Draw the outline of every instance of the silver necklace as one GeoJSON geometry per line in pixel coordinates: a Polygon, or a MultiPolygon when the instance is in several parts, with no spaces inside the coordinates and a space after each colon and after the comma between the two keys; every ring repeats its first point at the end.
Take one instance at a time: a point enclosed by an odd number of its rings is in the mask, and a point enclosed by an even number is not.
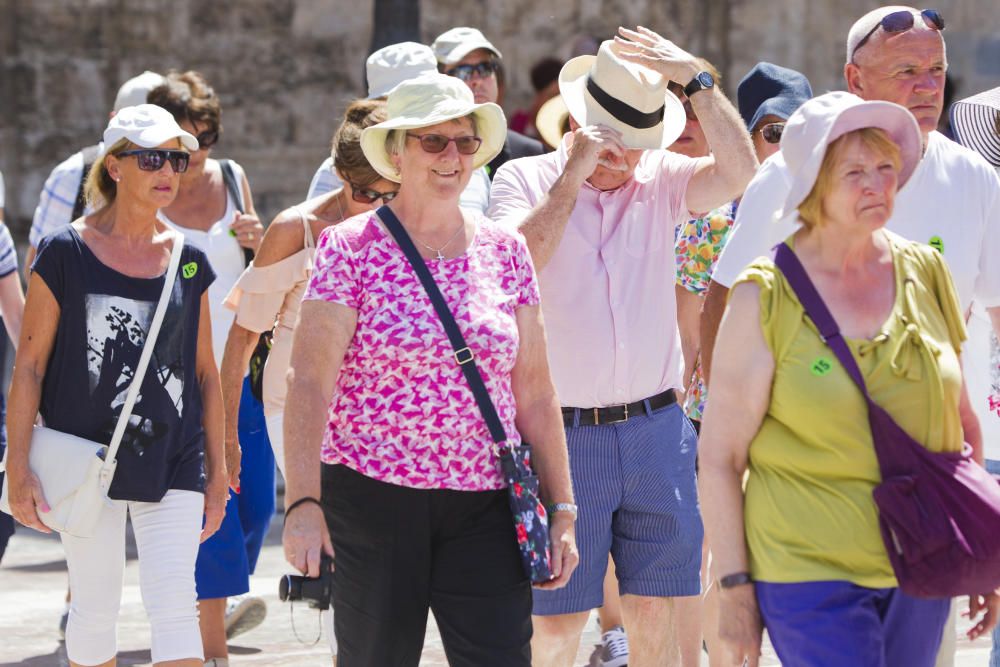
{"type": "Polygon", "coordinates": [[[465,230],[465,223],[463,219],[463,222],[450,239],[443,245],[439,248],[435,248],[425,243],[418,238],[416,239],[419,244],[437,254],[434,259],[444,261],[445,257],[442,252],[445,249],[465,230]]]}

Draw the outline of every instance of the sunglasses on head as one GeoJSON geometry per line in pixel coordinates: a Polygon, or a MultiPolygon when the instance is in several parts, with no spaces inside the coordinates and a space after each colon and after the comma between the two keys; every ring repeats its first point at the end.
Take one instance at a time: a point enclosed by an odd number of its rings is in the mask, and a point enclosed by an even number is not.
{"type": "Polygon", "coordinates": [[[198,134],[196,138],[199,144],[199,149],[204,150],[211,148],[219,141],[219,130],[207,130],[198,134]]]}
{"type": "Polygon", "coordinates": [[[482,144],[482,138],[475,136],[463,136],[451,138],[437,134],[426,134],[420,135],[411,133],[407,133],[407,137],[415,138],[419,140],[422,148],[425,152],[434,154],[443,152],[450,142],[454,142],[459,153],[465,155],[471,155],[476,153],[482,144]]]}
{"type": "Polygon", "coordinates": [[[764,141],[770,144],[779,144],[785,126],[785,122],[776,122],[764,125],[758,130],[761,134],[764,141]]]}
{"type": "Polygon", "coordinates": [[[352,183],[348,181],[352,192],[352,199],[358,203],[369,204],[381,199],[383,203],[387,203],[393,200],[399,192],[395,191],[381,192],[352,183]]]}
{"type": "MultiPolygon", "coordinates": [[[[856,53],[871,37],[880,27],[887,33],[892,34],[906,32],[914,27],[914,14],[908,10],[900,10],[886,15],[862,38],[854,48],[851,55],[852,62],[856,53]]],[[[945,23],[943,17],[937,9],[925,9],[920,11],[920,15],[928,27],[941,32],[945,27],[945,23]]]]}
{"type": "Polygon", "coordinates": [[[463,81],[468,81],[474,78],[485,78],[493,74],[497,71],[498,66],[496,62],[492,60],[488,60],[475,64],[465,64],[456,66],[444,71],[445,75],[456,77],[463,81]]]}
{"type": "Polygon", "coordinates": [[[190,158],[190,154],[184,151],[159,149],[138,149],[121,152],[116,156],[120,158],[131,156],[136,156],[139,170],[150,171],[160,171],[168,160],[175,173],[182,173],[187,170],[190,158]]]}

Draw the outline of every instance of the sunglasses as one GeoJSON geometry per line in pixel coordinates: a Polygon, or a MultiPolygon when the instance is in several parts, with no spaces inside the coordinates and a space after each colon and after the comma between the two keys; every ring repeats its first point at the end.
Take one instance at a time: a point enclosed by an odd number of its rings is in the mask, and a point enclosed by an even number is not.
{"type": "Polygon", "coordinates": [[[373,189],[363,187],[355,184],[348,181],[352,191],[352,199],[359,203],[366,204],[370,204],[378,200],[382,200],[384,204],[391,201],[397,196],[398,191],[379,192],[373,189]]]}
{"type": "Polygon", "coordinates": [[[476,78],[486,78],[495,73],[498,68],[498,64],[492,60],[488,60],[475,64],[469,64],[459,65],[444,71],[446,75],[455,77],[466,82],[476,78]]]}
{"type": "MultiPolygon", "coordinates": [[[[914,16],[910,10],[900,10],[886,15],[862,38],[854,48],[851,55],[852,62],[856,53],[880,27],[887,33],[893,34],[905,32],[913,28],[914,24],[914,16]]],[[[943,17],[937,9],[923,9],[920,14],[927,26],[933,29],[940,31],[946,27],[943,17]]]]}
{"type": "Polygon", "coordinates": [[[160,171],[168,160],[175,173],[183,173],[188,169],[190,154],[184,151],[176,150],[150,149],[138,149],[121,152],[116,156],[120,158],[134,155],[137,159],[137,165],[141,171],[160,171]]]}
{"type": "Polygon", "coordinates": [[[433,154],[440,153],[444,151],[450,142],[454,142],[459,153],[465,155],[471,155],[476,153],[479,149],[482,143],[482,138],[475,136],[463,136],[452,138],[437,134],[426,134],[422,135],[407,133],[407,137],[415,138],[419,140],[422,148],[425,152],[433,154]]]}
{"type": "Polygon", "coordinates": [[[676,96],[681,101],[687,119],[691,121],[697,121],[698,119],[689,100],[683,92],[683,87],[671,81],[668,85],[668,90],[676,96]]]}
{"type": "Polygon", "coordinates": [[[777,144],[780,142],[785,126],[785,122],[776,122],[764,125],[758,130],[761,134],[764,141],[770,144],[777,144]]]}
{"type": "Polygon", "coordinates": [[[198,134],[196,138],[199,144],[199,149],[204,150],[211,148],[219,141],[219,130],[208,130],[198,134]]]}

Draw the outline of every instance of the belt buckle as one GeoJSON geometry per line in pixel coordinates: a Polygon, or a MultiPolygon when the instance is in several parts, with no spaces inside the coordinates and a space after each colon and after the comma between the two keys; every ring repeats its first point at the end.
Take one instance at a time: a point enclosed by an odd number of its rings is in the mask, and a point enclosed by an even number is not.
{"type": "Polygon", "coordinates": [[[629,414],[628,403],[622,405],[624,413],[622,418],[618,419],[611,420],[604,423],[619,423],[627,421],[629,418],[629,414]]]}

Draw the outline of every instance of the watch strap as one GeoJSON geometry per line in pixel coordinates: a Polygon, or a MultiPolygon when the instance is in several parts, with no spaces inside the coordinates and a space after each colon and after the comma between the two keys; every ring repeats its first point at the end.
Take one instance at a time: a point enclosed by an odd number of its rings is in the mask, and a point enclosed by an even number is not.
{"type": "Polygon", "coordinates": [[[753,580],[749,572],[737,572],[721,577],[718,581],[721,589],[730,589],[739,586],[753,583],[753,580]]]}
{"type": "Polygon", "coordinates": [[[689,83],[685,86],[683,92],[689,99],[693,94],[709,88],[714,87],[714,78],[708,71],[703,71],[696,74],[689,83]],[[701,80],[703,75],[707,75],[712,79],[712,83],[709,85],[705,85],[701,80]]]}

